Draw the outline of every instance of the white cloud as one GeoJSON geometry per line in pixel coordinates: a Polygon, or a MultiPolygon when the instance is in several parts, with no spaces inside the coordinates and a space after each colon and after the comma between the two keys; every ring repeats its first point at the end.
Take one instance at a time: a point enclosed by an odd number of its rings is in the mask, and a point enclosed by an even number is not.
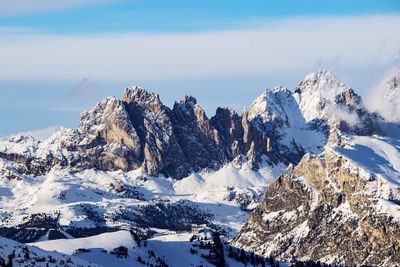
{"type": "Polygon", "coordinates": [[[94,5],[102,4],[106,2],[105,0],[0,0],[0,17],[5,17],[14,16],[35,14],[67,9],[72,8],[83,6],[94,5]]]}
{"type": "Polygon", "coordinates": [[[360,123],[360,119],[357,113],[348,111],[347,109],[332,105],[328,105],[328,106],[326,109],[327,112],[338,119],[344,121],[350,126],[355,126],[360,123]]]}
{"type": "Polygon", "coordinates": [[[316,62],[334,62],[335,67],[351,70],[363,69],[367,66],[386,66],[396,59],[400,46],[400,36],[397,29],[400,24],[400,15],[343,17],[303,18],[274,20],[267,23],[264,28],[249,30],[172,34],[148,34],[138,33],[60,36],[35,34],[19,35],[0,35],[0,56],[3,68],[0,74],[0,80],[77,80],[83,76],[90,77],[94,80],[149,80],[198,79],[214,77],[244,75],[257,75],[274,72],[299,72],[306,73],[316,68],[316,62]]]}
{"type": "Polygon", "coordinates": [[[384,117],[386,121],[400,123],[400,69],[394,68],[387,72],[379,83],[375,86],[370,89],[366,96],[365,101],[366,106],[372,111],[377,112],[384,117]]]}

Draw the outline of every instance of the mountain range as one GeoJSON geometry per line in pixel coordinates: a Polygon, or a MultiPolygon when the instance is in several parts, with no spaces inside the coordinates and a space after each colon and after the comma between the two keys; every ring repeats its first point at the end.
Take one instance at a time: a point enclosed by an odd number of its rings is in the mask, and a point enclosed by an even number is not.
{"type": "MultiPolygon", "coordinates": [[[[194,97],[186,96],[171,108],[164,105],[158,95],[139,87],[126,88],[121,99],[109,97],[99,102],[91,110],[82,113],[78,129],[62,128],[43,142],[29,136],[11,136],[0,141],[0,236],[47,250],[54,243],[56,251],[72,254],[59,240],[85,246],[88,242],[77,242],[85,238],[97,238],[101,235],[117,236],[112,244],[118,245],[118,233],[126,238],[125,233],[133,231],[150,245],[154,251],[173,266],[208,265],[216,264],[200,254],[188,253],[194,229],[199,229],[203,239],[210,233],[218,232],[224,242],[225,254],[230,247],[262,257],[278,259],[283,264],[308,261],[347,265],[400,266],[400,124],[366,105],[353,89],[337,79],[330,71],[323,69],[305,77],[293,91],[281,86],[266,90],[254,100],[250,108],[239,114],[231,108],[217,108],[215,115],[209,118],[194,97]],[[171,242],[181,242],[174,252],[182,256],[181,263],[177,263],[171,254],[171,242]]],[[[399,112],[400,71],[383,83],[381,96],[392,106],[391,113],[399,112]]],[[[131,256],[147,258],[143,249],[128,242],[131,256]]],[[[109,266],[98,257],[85,255],[82,260],[90,260],[95,264],[109,266]]],[[[232,266],[244,266],[231,259],[227,256],[226,263],[232,266]]]]}

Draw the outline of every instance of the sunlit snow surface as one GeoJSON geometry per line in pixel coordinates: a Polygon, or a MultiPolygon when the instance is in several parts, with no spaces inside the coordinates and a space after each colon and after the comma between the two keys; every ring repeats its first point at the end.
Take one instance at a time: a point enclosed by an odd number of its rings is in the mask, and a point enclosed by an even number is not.
{"type": "Polygon", "coordinates": [[[36,266],[43,267],[47,266],[51,267],[60,266],[92,266],[90,267],[103,266],[97,264],[90,260],[86,260],[82,258],[69,255],[62,254],[59,252],[54,251],[54,248],[43,250],[34,246],[27,246],[25,245],[6,238],[0,237],[0,257],[3,259],[8,260],[8,256],[14,252],[16,257],[14,259],[12,266],[20,267],[25,266],[36,266]],[[24,258],[25,251],[29,251],[29,259],[24,258]],[[53,264],[48,262],[48,257],[52,257],[54,260],[53,264]],[[45,259],[45,261],[39,260],[41,259],[45,259]]]}
{"type": "MultiPolygon", "coordinates": [[[[7,219],[7,226],[16,225],[22,222],[24,217],[30,214],[41,213],[51,214],[60,213],[59,222],[61,226],[89,227],[96,227],[80,210],[81,205],[90,205],[106,216],[121,209],[121,207],[134,209],[155,200],[167,200],[171,202],[182,200],[187,200],[206,212],[214,216],[213,222],[227,230],[233,236],[245,222],[248,216],[248,212],[242,210],[239,204],[232,200],[226,199],[231,189],[237,194],[242,193],[255,197],[249,207],[255,206],[267,186],[286,169],[284,165],[274,167],[266,166],[257,172],[251,170],[245,162],[239,166],[229,164],[217,171],[209,171],[205,170],[178,181],[168,178],[147,176],[140,169],[125,173],[121,171],[108,172],[89,170],[73,174],[65,169],[54,169],[46,175],[37,177],[23,176],[22,180],[0,179],[0,219],[7,219]],[[141,195],[140,199],[123,197],[110,186],[117,182],[127,188],[133,188],[141,195]]],[[[118,226],[118,222],[107,221],[108,226],[118,226]]]]}
{"type": "MultiPolygon", "coordinates": [[[[210,267],[214,266],[199,255],[202,253],[208,253],[208,251],[199,249],[199,253],[195,254],[190,254],[190,248],[192,248],[192,244],[190,240],[192,233],[179,233],[167,231],[161,232],[154,237],[148,240],[145,248],[142,240],[140,248],[127,230],[117,232],[107,233],[85,238],[68,239],[47,241],[38,242],[30,244],[38,247],[42,249],[51,251],[55,248],[60,252],[69,255],[73,254],[78,249],[87,249],[90,251],[83,253],[75,254],[75,256],[102,266],[119,266],[124,267],[145,266],[137,262],[137,256],[153,263],[151,258],[148,258],[148,251],[150,250],[154,252],[156,256],[161,258],[167,262],[171,266],[199,266],[210,267]],[[114,248],[122,245],[128,247],[128,258],[118,258],[114,255],[105,252],[104,249],[108,252],[114,248]]],[[[244,265],[227,257],[227,251],[225,251],[225,258],[228,265],[233,267],[244,265]]],[[[281,263],[280,266],[288,266],[284,263],[281,263]]]]}
{"type": "Polygon", "coordinates": [[[360,175],[366,177],[364,178],[370,181],[367,188],[372,195],[378,198],[376,205],[378,210],[383,213],[393,216],[396,220],[400,221],[400,212],[399,205],[389,200],[394,199],[400,199],[400,141],[396,139],[376,136],[371,137],[367,136],[351,136],[347,145],[342,148],[334,148],[335,152],[341,155],[350,161],[352,166],[358,167],[361,170],[360,175]]]}
{"type": "MultiPolygon", "coordinates": [[[[263,193],[268,185],[285,170],[286,166],[280,165],[273,167],[266,165],[257,171],[251,170],[245,162],[238,164],[229,163],[217,171],[205,170],[199,173],[194,173],[179,181],[169,178],[148,176],[139,169],[128,172],[117,171],[113,172],[106,172],[94,170],[87,170],[73,174],[66,169],[54,169],[44,176],[33,177],[28,175],[22,176],[22,180],[0,179],[0,220],[7,219],[2,224],[8,226],[17,225],[24,221],[24,217],[35,213],[60,214],[59,221],[60,227],[67,226],[83,228],[97,227],[81,210],[81,205],[90,205],[93,210],[102,214],[107,218],[123,209],[136,210],[143,206],[161,201],[172,203],[183,200],[187,201],[201,210],[212,215],[212,222],[225,231],[228,239],[234,237],[247,220],[249,212],[242,209],[239,203],[226,197],[231,193],[248,195],[254,198],[248,208],[255,207],[261,199],[263,193]],[[138,199],[123,197],[110,186],[116,182],[127,188],[133,188],[142,196],[138,199]]],[[[136,261],[137,256],[147,256],[147,250],[136,248],[128,231],[113,232],[87,238],[66,239],[49,241],[46,235],[42,237],[36,245],[43,249],[51,251],[55,250],[70,255],[78,248],[91,248],[90,253],[81,253],[78,257],[106,266],[140,266],[136,261]],[[118,259],[113,255],[101,252],[101,248],[108,250],[121,245],[131,248],[129,259],[118,259]]],[[[191,233],[179,233],[156,229],[159,233],[148,242],[148,246],[165,257],[170,266],[190,266],[190,264],[210,266],[205,260],[198,255],[194,257],[189,251],[191,245],[189,241],[191,233]]],[[[111,227],[123,226],[123,222],[106,220],[106,224],[111,227]]],[[[233,260],[230,266],[238,265],[233,260]]]]}

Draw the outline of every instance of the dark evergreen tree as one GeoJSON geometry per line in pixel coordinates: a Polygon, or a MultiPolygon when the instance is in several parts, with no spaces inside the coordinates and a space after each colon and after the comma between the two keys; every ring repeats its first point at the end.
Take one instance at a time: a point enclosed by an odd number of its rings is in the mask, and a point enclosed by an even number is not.
{"type": "Polygon", "coordinates": [[[228,257],[230,258],[234,258],[234,254],[233,249],[230,245],[229,247],[228,252],[228,257]]]}

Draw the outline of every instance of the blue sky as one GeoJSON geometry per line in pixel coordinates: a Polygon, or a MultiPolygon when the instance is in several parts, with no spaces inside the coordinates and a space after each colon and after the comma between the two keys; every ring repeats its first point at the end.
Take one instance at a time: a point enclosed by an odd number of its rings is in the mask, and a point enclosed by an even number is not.
{"type": "MultiPolygon", "coordinates": [[[[226,29],[248,28],[260,25],[263,21],[273,18],[279,18],[295,16],[327,16],[366,15],[388,13],[395,13],[400,10],[400,0],[353,0],[319,1],[315,0],[303,1],[274,1],[256,0],[252,1],[224,0],[215,1],[211,0],[196,1],[174,0],[156,0],[150,1],[142,0],[120,1],[111,0],[109,1],[71,1],[76,3],[68,7],[68,4],[36,10],[32,7],[20,8],[16,7],[5,14],[0,18],[0,25],[11,27],[33,28],[37,30],[57,34],[63,33],[68,34],[110,32],[129,32],[133,31],[146,32],[176,32],[199,31],[212,31],[226,29]]],[[[3,1],[5,5],[14,1],[3,1]]],[[[51,6],[47,0],[43,5],[51,6]]],[[[19,0],[15,2],[24,2],[19,0]]]]}
{"type": "Polygon", "coordinates": [[[79,113],[89,108],[102,98],[109,95],[120,96],[124,87],[130,85],[139,85],[160,94],[162,100],[170,106],[186,94],[195,95],[210,117],[218,105],[231,106],[240,112],[243,107],[248,107],[254,98],[266,88],[282,84],[292,89],[308,73],[323,67],[331,69],[337,76],[362,94],[375,85],[386,70],[399,67],[400,49],[400,0],[343,1],[206,1],[86,0],[36,0],[0,0],[0,60],[3,65],[0,74],[0,137],[13,133],[56,126],[76,127],[79,120],[79,113]]]}

